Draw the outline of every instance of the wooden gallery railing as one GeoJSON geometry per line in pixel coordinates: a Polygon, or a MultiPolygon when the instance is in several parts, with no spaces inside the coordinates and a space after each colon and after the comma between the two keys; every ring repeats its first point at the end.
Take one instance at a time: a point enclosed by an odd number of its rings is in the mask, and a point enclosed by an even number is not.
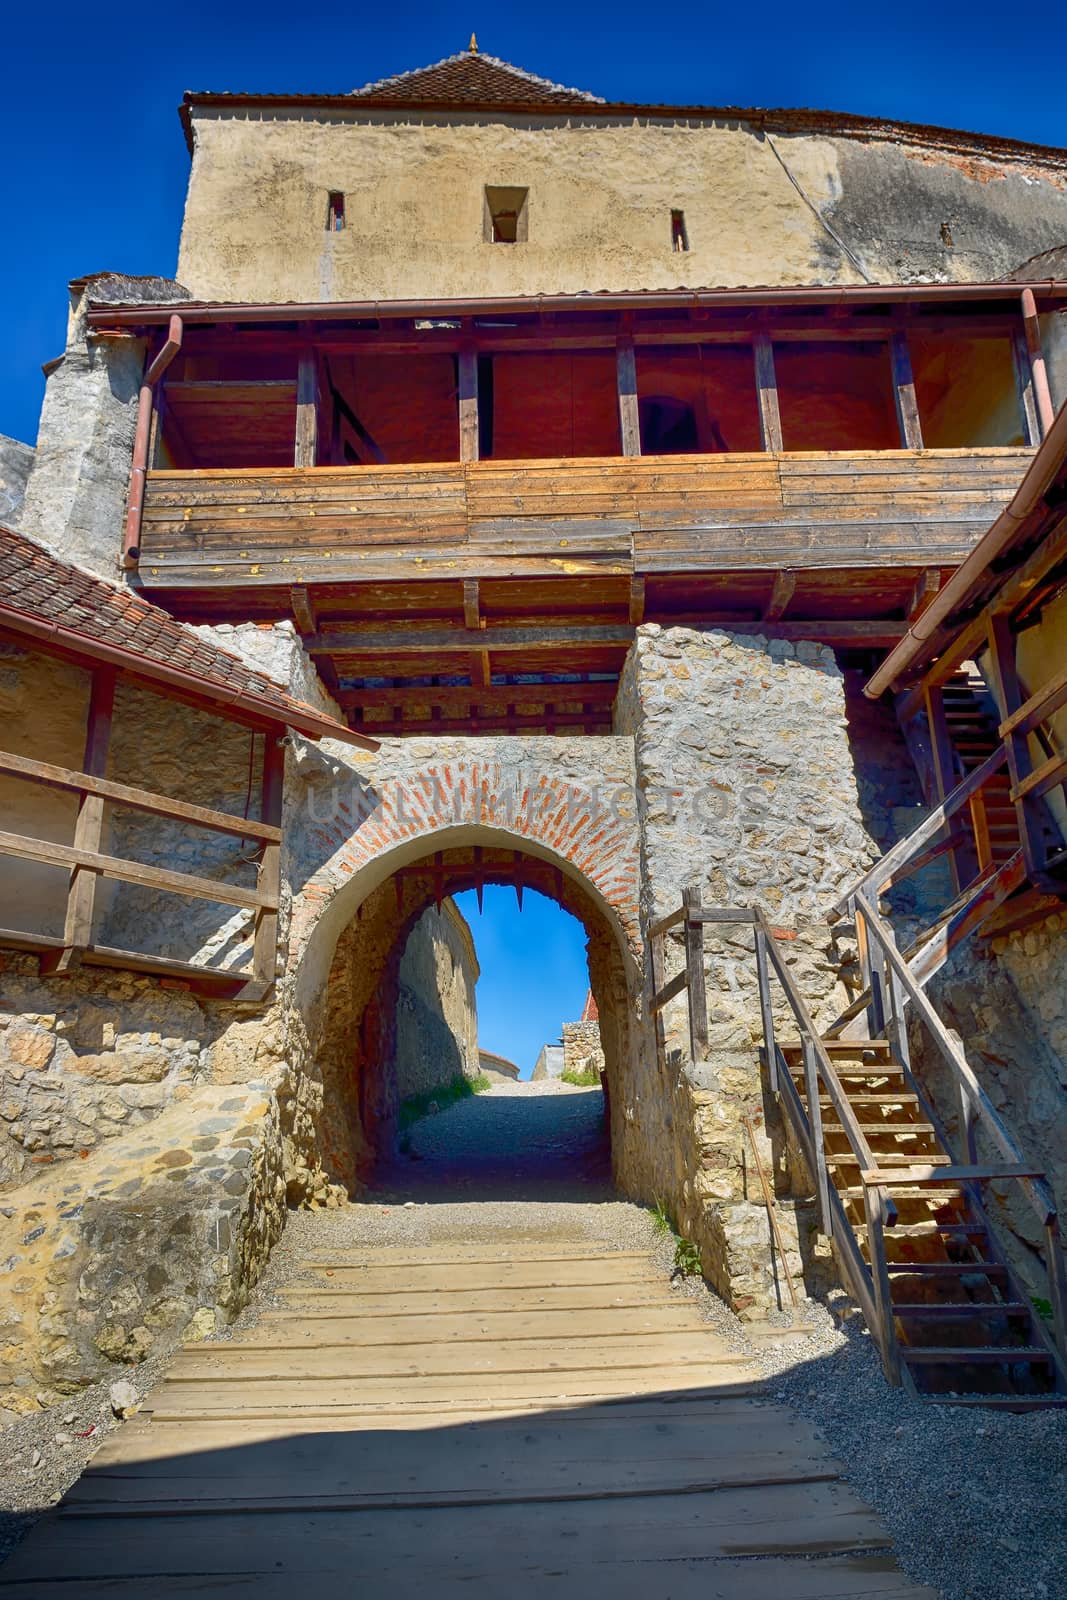
{"type": "Polygon", "coordinates": [[[130,968],[188,979],[209,989],[231,991],[244,1000],[260,1000],[275,980],[280,885],[281,811],[284,751],[275,732],[266,733],[262,783],[262,820],[250,820],[105,778],[114,698],[114,674],[94,672],[83,771],[0,750],[0,774],[78,795],[73,845],[8,831],[0,832],[0,855],[70,868],[63,935],[61,939],[26,930],[0,929],[0,944],[41,951],[41,972],[67,972],[83,964],[130,968]],[[246,908],[256,913],[251,971],[237,971],[104,946],[93,941],[98,884],[103,880],[115,880],[195,899],[246,908]],[[256,886],[252,888],[142,863],[103,851],[105,807],[109,804],[254,842],[258,856],[256,886]]]}
{"type": "MultiPolygon", "coordinates": [[[[706,1058],[708,1035],[702,935],[707,924],[746,924],[752,927],[763,1040],[762,1059],[768,1088],[782,1109],[815,1183],[820,1231],[833,1243],[847,1286],[861,1308],[877,1345],[888,1381],[900,1385],[902,1373],[884,1236],[899,1220],[890,1185],[935,1190],[941,1184],[959,1185],[981,1215],[983,1186],[993,1181],[1019,1182],[1036,1212],[1045,1237],[1045,1260],[1054,1336],[1035,1329],[1061,1374],[1067,1361],[1067,1287],[1055,1199],[1042,1171],[1028,1163],[922,989],[922,985],[861,888],[847,902],[855,918],[867,985],[863,997],[870,1040],[886,1038],[893,1061],[944,1151],[953,1154],[945,1129],[912,1071],[905,1012],[908,1005],[954,1079],[961,1106],[962,1160],[954,1156],[950,1165],[880,1168],[826,1045],[845,1031],[845,1017],[821,1032],[813,1020],[769,923],[760,908],[704,908],[698,890],[686,890],[681,908],[650,926],[655,1015],[684,990],[688,994],[690,1045],[694,1061],[706,1058]],[[859,1173],[867,1239],[867,1260],[841,1195],[828,1174],[820,1092],[830,1101],[859,1173]],[[797,1030],[803,1085],[798,1088],[781,1045],[775,1021],[775,980],[797,1030]],[[685,967],[669,981],[663,982],[664,936],[679,924],[684,928],[685,967]],[[999,1152],[1002,1162],[981,1163],[977,1147],[979,1129],[999,1152]]],[[[878,864],[885,870],[896,851],[878,864]]],[[[1001,1257],[990,1231],[990,1247],[1001,1257]]]]}

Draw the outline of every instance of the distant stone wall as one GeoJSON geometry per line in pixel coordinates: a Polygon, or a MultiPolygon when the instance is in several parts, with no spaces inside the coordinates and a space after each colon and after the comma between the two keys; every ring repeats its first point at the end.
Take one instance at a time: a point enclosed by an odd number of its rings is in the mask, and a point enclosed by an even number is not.
{"type": "Polygon", "coordinates": [[[601,1043],[599,1024],[595,1021],[564,1024],[562,1029],[563,1045],[563,1072],[578,1074],[603,1071],[604,1057],[601,1043]]]}
{"type": "Polygon", "coordinates": [[[479,1049],[479,1063],[481,1075],[495,1082],[513,1082],[519,1080],[519,1068],[515,1063],[493,1052],[479,1049]]]}
{"type": "Polygon", "coordinates": [[[445,1086],[459,1077],[474,1079],[480,1074],[475,991],[479,968],[469,927],[453,901],[446,899],[440,909],[430,907],[416,924],[408,938],[399,969],[395,1067],[398,1093],[401,1100],[445,1086]]]}
{"type": "Polygon", "coordinates": [[[532,1080],[537,1081],[560,1078],[564,1069],[564,1053],[563,1044],[557,1045],[546,1045],[542,1048],[532,1073],[532,1080]]]}

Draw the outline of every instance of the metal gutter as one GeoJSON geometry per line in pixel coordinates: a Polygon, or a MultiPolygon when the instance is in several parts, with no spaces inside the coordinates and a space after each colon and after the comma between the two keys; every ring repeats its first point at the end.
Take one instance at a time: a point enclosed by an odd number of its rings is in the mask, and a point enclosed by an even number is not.
{"type": "MultiPolygon", "coordinates": [[[[88,323],[93,328],[160,326],[178,312],[186,326],[224,321],[269,323],[326,320],[383,320],[412,317],[450,319],[521,312],[597,311],[655,309],[743,308],[788,305],[882,304],[915,301],[958,303],[979,300],[1019,302],[1022,286],[1017,281],[987,283],[902,285],[855,285],[614,291],[571,294],[429,300],[381,300],[254,304],[216,302],[116,305],[89,302],[88,323]]],[[[1036,299],[1067,301],[1067,280],[1051,278],[1025,285],[1036,299]]]]}
{"type": "Polygon", "coordinates": [[[1001,556],[1011,546],[1021,526],[1028,520],[1058,475],[1067,457],[1067,404],[1059,412],[1012,499],[968,557],[939,592],[933,602],[908,629],[864,687],[864,695],[875,700],[888,689],[918,660],[931,640],[965,602],[1001,556]]]}
{"type": "Polygon", "coordinates": [[[21,635],[55,646],[82,657],[105,662],[142,679],[157,682],[189,692],[219,708],[220,712],[242,711],[261,721],[291,727],[313,740],[327,737],[345,741],[369,750],[379,749],[379,742],[309,708],[303,709],[294,700],[283,706],[250,690],[231,689],[195,674],[165,664],[131,650],[108,643],[18,609],[0,600],[0,624],[21,635]]]}

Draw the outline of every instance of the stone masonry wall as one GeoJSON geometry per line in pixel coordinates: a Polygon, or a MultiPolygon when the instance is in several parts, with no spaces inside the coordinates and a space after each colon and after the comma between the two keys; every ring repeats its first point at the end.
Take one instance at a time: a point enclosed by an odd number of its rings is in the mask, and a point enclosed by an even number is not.
{"type": "MultiPolygon", "coordinates": [[[[843,678],[830,651],[815,644],[769,642],[762,638],[648,625],[640,628],[621,683],[617,707],[617,728],[633,732],[642,835],[642,920],[646,923],[677,908],[686,886],[696,886],[709,907],[761,905],[784,936],[782,949],[815,1016],[832,1014],[846,999],[838,959],[823,918],[830,903],[870,863],[875,851],[861,812],[846,726],[843,678]]],[[[768,1225],[746,1147],[745,1115],[762,1120],[764,1111],[757,1056],[760,1026],[751,930],[727,925],[705,933],[705,963],[710,1019],[708,1061],[689,1061],[685,999],[671,1003],[663,1017],[663,1045],[673,1106],[673,1166],[666,1189],[678,1226],[698,1244],[705,1274],[741,1312],[773,1303],[768,1225]]],[[[815,1247],[802,1211],[787,1266],[796,1276],[811,1265],[815,1247]]],[[[779,1136],[761,1139],[762,1158],[772,1167],[780,1150],[779,1136]]],[[[666,977],[683,961],[678,942],[668,941],[666,977]]]]}
{"type": "Polygon", "coordinates": [[[564,1023],[562,1030],[563,1050],[563,1072],[577,1074],[602,1071],[604,1064],[599,1025],[596,1021],[564,1023]]]}
{"type": "Polygon", "coordinates": [[[447,1085],[459,1077],[474,1079],[480,1074],[475,989],[479,970],[470,929],[453,901],[445,900],[440,909],[432,907],[422,915],[410,934],[399,965],[395,1070],[400,1101],[447,1085]]]}
{"type": "Polygon", "coordinates": [[[34,451],[32,447],[5,435],[0,435],[0,523],[17,529],[25,494],[26,485],[34,462],[34,451]]]}

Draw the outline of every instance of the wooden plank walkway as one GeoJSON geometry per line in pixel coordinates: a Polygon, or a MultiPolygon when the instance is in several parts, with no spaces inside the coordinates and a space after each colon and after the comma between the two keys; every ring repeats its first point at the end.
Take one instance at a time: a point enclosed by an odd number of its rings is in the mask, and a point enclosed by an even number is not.
{"type": "Polygon", "coordinates": [[[750,1365],[702,1321],[693,1303],[672,1295],[645,1255],[556,1241],[358,1251],[307,1263],[307,1282],[283,1291],[286,1304],[228,1342],[183,1347],[142,1413],[108,1442],[64,1500],[0,1570],[0,1600],[252,1596],[275,1600],[330,1585],[369,1600],[462,1595],[687,1600],[937,1600],[899,1573],[881,1520],[852,1492],[809,1423],[765,1397],[750,1365]]]}

